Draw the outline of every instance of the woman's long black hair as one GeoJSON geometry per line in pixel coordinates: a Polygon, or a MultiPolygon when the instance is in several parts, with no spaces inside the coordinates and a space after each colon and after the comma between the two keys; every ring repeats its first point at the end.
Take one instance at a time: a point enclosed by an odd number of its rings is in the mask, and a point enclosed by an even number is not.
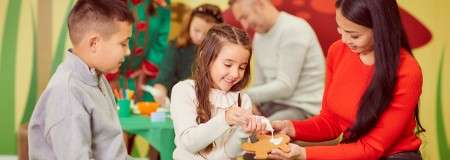
{"type": "MultiPolygon", "coordinates": [[[[402,25],[398,6],[395,0],[337,0],[335,4],[341,11],[344,17],[355,23],[372,29],[374,37],[374,42],[375,70],[372,76],[371,82],[360,100],[359,107],[354,125],[345,132],[343,143],[355,142],[374,128],[377,122],[393,98],[393,94],[397,79],[396,75],[400,61],[400,49],[402,48],[412,53],[404,30],[402,25]]],[[[416,104],[415,119],[418,125],[417,133],[425,131],[419,120],[418,113],[418,108],[416,104]]]]}

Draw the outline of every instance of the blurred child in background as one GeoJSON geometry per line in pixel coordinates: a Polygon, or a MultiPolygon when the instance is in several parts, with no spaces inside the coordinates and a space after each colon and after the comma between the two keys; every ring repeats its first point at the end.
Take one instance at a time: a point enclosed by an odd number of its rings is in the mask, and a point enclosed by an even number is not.
{"type": "Polygon", "coordinates": [[[192,71],[192,67],[191,67],[197,56],[196,51],[197,46],[202,42],[207,32],[214,24],[218,24],[223,22],[222,14],[220,9],[218,6],[210,4],[204,4],[197,7],[191,12],[180,33],[174,41],[170,43],[169,49],[165,54],[160,67],[160,73],[157,78],[153,87],[157,90],[159,94],[154,95],[155,100],[164,106],[166,97],[169,95],[174,84],[180,81],[191,77],[192,71]]]}

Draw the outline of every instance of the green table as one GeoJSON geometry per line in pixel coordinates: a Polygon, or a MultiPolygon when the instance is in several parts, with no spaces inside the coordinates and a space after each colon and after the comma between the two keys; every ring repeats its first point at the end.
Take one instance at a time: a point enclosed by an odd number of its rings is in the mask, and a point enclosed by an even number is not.
{"type": "Polygon", "coordinates": [[[172,122],[170,119],[165,121],[159,122],[152,122],[149,117],[137,115],[133,115],[129,117],[119,117],[121,125],[124,131],[134,134],[139,135],[145,139],[151,145],[159,151],[162,160],[172,160],[172,154],[175,148],[174,139],[175,135],[172,122]]]}

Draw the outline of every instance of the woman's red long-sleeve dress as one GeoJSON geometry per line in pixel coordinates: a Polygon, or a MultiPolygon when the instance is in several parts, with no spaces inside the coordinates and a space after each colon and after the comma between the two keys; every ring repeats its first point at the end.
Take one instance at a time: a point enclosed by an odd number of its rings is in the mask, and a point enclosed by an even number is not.
{"type": "MultiPolygon", "coordinates": [[[[407,51],[402,49],[400,55],[400,62],[397,74],[397,80],[393,95],[393,98],[386,110],[379,119],[375,127],[367,134],[355,142],[344,144],[342,143],[335,146],[318,146],[306,147],[306,153],[307,159],[318,159],[322,160],[329,159],[377,159],[383,156],[404,151],[414,151],[418,150],[421,144],[421,140],[416,136],[415,131],[416,123],[414,115],[415,109],[421,94],[422,80],[422,75],[420,67],[417,62],[407,51]]],[[[338,137],[342,133],[352,126],[355,121],[359,102],[370,81],[371,76],[375,69],[373,65],[366,65],[361,62],[358,53],[353,53],[342,41],[337,41],[330,48],[327,56],[326,81],[321,114],[308,120],[300,121],[291,121],[294,125],[296,133],[295,139],[306,141],[319,141],[330,140],[338,137]]]]}

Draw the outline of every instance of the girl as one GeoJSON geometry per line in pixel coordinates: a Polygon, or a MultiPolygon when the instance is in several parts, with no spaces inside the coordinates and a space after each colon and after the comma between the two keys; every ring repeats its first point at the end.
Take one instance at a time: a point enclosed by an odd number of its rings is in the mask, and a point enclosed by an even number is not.
{"type": "Polygon", "coordinates": [[[418,114],[418,101],[421,93],[422,81],[422,75],[420,67],[412,55],[399,15],[399,9],[395,0],[336,0],[336,19],[338,26],[338,31],[343,37],[330,47],[327,57],[326,85],[322,109],[320,115],[304,121],[281,121],[273,122],[273,127],[284,132],[298,140],[309,141],[323,141],[337,138],[340,134],[344,133],[342,142],[335,146],[301,147],[290,143],[291,153],[284,153],[279,150],[273,150],[269,157],[276,159],[294,158],[299,159],[415,159],[421,159],[419,151],[421,141],[414,132],[417,123],[419,132],[424,131],[419,121],[418,114]]]}
{"type": "Polygon", "coordinates": [[[160,72],[155,82],[154,88],[159,91],[159,95],[154,95],[155,100],[164,106],[165,102],[165,97],[169,95],[168,93],[172,88],[174,84],[191,76],[191,67],[196,55],[195,51],[197,47],[203,40],[208,30],[215,24],[222,23],[223,21],[221,10],[218,6],[209,4],[203,4],[193,10],[188,18],[188,20],[181,32],[175,41],[171,43],[169,48],[163,59],[160,72]]]}
{"type": "Polygon", "coordinates": [[[173,121],[175,132],[175,141],[176,147],[172,157],[175,159],[229,159],[241,155],[242,151],[240,148],[241,138],[247,138],[249,132],[259,131],[266,126],[257,121],[255,116],[251,115],[251,102],[249,97],[245,94],[239,92],[246,86],[249,80],[250,70],[249,64],[251,56],[251,49],[248,37],[246,33],[234,27],[227,25],[216,25],[209,30],[204,40],[199,47],[192,80],[185,80],[178,83],[173,87],[172,91],[170,109],[173,121]]]}

